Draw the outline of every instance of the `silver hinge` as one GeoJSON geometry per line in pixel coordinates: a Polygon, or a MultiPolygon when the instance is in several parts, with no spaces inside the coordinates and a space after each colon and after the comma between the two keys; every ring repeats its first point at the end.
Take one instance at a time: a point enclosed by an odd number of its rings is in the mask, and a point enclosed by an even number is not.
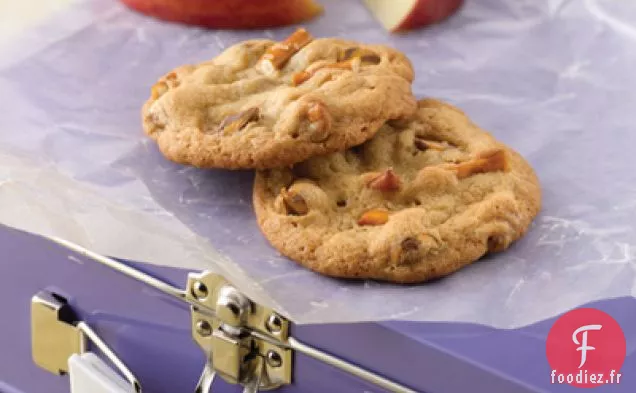
{"type": "Polygon", "coordinates": [[[196,274],[189,274],[186,292],[187,299],[202,304],[205,308],[191,304],[193,338],[205,353],[208,361],[200,379],[197,391],[205,391],[202,387],[210,385],[215,373],[228,382],[246,386],[246,391],[255,392],[261,390],[269,390],[291,383],[292,371],[292,350],[272,343],[285,343],[288,338],[289,322],[271,309],[253,302],[235,288],[221,276],[207,272],[196,274]],[[206,312],[214,309],[214,313],[206,312]]]}
{"type": "Polygon", "coordinates": [[[292,352],[296,351],[351,374],[392,392],[401,393],[415,393],[414,390],[305,344],[289,335],[290,322],[274,310],[252,301],[221,276],[210,272],[190,273],[185,289],[178,288],[118,261],[93,252],[73,243],[54,237],[45,237],[49,240],[165,293],[188,304],[191,309],[192,337],[205,353],[207,360],[194,393],[210,393],[213,380],[217,375],[229,383],[244,385],[243,393],[250,393],[274,389],[292,382],[293,370],[292,352]]]}

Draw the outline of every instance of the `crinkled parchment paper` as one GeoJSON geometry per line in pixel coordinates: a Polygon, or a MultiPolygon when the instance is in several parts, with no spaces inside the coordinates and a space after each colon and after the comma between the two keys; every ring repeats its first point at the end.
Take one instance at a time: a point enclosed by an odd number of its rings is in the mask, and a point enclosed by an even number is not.
{"type": "Polygon", "coordinates": [[[469,0],[459,14],[439,26],[399,36],[386,35],[359,1],[326,1],[326,15],[306,25],[315,36],[344,36],[368,42],[392,44],[409,55],[416,70],[415,94],[444,99],[464,109],[474,121],[523,154],[536,169],[544,191],[543,210],[527,236],[506,252],[487,258],[437,283],[411,286],[339,281],[317,275],[278,255],[258,230],[251,206],[252,173],[198,170],[169,163],[142,134],[139,111],[155,79],[175,66],[209,59],[233,43],[253,37],[284,38],[293,28],[244,32],[216,32],[162,23],[133,13],[114,1],[80,2],[0,48],[0,222],[35,232],[60,236],[105,254],[164,265],[220,271],[257,300],[273,305],[299,323],[391,319],[469,321],[501,327],[523,326],[592,300],[634,294],[636,271],[636,71],[636,2],[628,1],[469,0]]]}

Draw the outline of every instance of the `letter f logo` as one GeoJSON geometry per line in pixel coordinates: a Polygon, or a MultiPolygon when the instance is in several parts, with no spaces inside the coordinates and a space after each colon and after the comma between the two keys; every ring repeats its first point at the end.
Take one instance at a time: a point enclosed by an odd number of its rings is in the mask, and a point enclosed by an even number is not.
{"type": "Polygon", "coordinates": [[[595,350],[596,348],[587,345],[588,340],[588,330],[600,330],[602,327],[602,325],[586,325],[582,326],[575,330],[572,336],[572,339],[575,344],[580,345],[577,349],[577,351],[581,351],[581,362],[578,368],[581,368],[585,364],[586,360],[586,355],[588,350],[595,350]],[[582,333],[582,339],[580,343],[577,338],[579,333],[582,333]]]}

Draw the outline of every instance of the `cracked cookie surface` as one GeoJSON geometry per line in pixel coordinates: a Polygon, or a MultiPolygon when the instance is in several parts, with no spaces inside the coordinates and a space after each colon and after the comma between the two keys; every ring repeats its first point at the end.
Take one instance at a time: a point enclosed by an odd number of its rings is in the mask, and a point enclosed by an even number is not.
{"type": "Polygon", "coordinates": [[[162,77],[152,88],[151,96],[143,106],[142,113],[144,132],[156,142],[163,155],[174,162],[203,168],[258,169],[285,167],[314,156],[342,150],[370,139],[387,120],[407,118],[415,112],[417,104],[411,92],[413,69],[405,54],[386,46],[361,44],[353,41],[333,38],[314,39],[306,30],[299,29],[282,42],[267,40],[248,40],[230,47],[212,60],[195,65],[180,66],[162,77]]]}
{"type": "Polygon", "coordinates": [[[492,252],[503,251],[526,233],[541,204],[541,192],[538,180],[531,166],[517,153],[474,124],[463,112],[451,105],[434,99],[420,100],[417,114],[409,121],[395,122],[384,125],[372,140],[348,150],[310,159],[287,169],[258,171],[253,192],[254,206],[260,228],[271,244],[283,254],[312,270],[329,276],[410,283],[421,282],[450,274],[492,252]]]}

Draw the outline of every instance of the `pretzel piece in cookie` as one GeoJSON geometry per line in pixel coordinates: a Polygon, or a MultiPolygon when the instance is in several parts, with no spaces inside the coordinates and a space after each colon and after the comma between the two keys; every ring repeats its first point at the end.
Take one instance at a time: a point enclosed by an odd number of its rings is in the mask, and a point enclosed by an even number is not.
{"type": "Polygon", "coordinates": [[[284,67],[284,66],[292,56],[305,46],[310,43],[313,39],[312,35],[306,30],[300,27],[283,41],[270,46],[262,56],[259,61],[258,67],[266,74],[272,74],[284,67]]]}

